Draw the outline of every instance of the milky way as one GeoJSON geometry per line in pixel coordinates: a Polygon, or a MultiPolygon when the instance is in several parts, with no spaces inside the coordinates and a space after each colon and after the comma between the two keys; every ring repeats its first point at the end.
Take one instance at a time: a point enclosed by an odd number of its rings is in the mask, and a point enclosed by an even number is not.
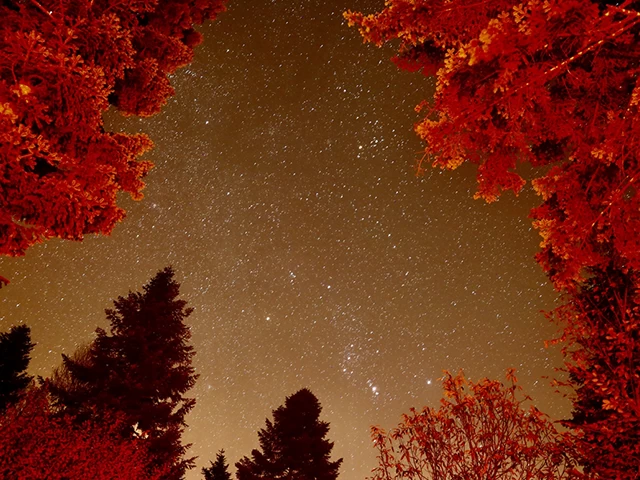
{"type": "Polygon", "coordinates": [[[471,378],[502,376],[506,368],[516,366],[522,384],[540,408],[558,419],[569,409],[543,377],[562,364],[558,351],[545,349],[542,341],[554,337],[556,330],[539,311],[553,308],[555,295],[533,258],[540,240],[526,215],[537,199],[528,187],[517,199],[510,194],[493,205],[473,200],[475,169],[465,166],[454,172],[430,171],[418,178],[413,169],[423,147],[411,129],[419,117],[413,106],[433,94],[433,79],[400,71],[389,60],[393,51],[366,45],[341,17],[345,9],[375,12],[384,2],[371,0],[236,2],[217,21],[200,28],[205,37],[193,63],[171,78],[177,92],[160,115],[149,119],[123,118],[110,111],[106,122],[109,130],[149,133],[156,147],[147,157],[157,165],[148,178],[143,202],[120,199],[129,214],[110,237],[91,237],[80,243],[53,241],[30,249],[24,259],[0,259],[0,273],[13,282],[0,291],[0,331],[23,321],[31,326],[35,347],[31,372],[46,377],[64,354],[91,340],[95,327],[106,326],[104,310],[116,296],[138,289],[166,264],[175,267],[183,296],[195,310],[190,318],[199,380],[192,394],[198,399],[185,436],[199,460],[189,479],[200,478],[200,469],[223,447],[231,464],[257,446],[257,432],[270,412],[301,387],[310,387],[324,407],[322,418],[331,423],[329,438],[335,442],[333,457],[344,457],[342,480],[364,479],[376,462],[369,438],[369,425],[393,426],[410,406],[435,405],[440,397],[438,380],[443,370],[463,369],[471,378]]]}

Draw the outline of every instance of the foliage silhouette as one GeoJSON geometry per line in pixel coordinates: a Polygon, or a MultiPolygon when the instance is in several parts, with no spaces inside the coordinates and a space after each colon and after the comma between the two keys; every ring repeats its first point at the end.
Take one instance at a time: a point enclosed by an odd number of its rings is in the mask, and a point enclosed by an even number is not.
{"type": "Polygon", "coordinates": [[[30,333],[30,328],[25,325],[19,325],[11,328],[8,332],[0,334],[0,414],[10,404],[15,403],[18,399],[21,392],[28,386],[33,378],[27,374],[27,370],[30,360],[30,354],[35,345],[31,342],[30,333]]]}
{"type": "Polygon", "coordinates": [[[63,366],[53,375],[52,392],[61,408],[80,419],[93,418],[96,412],[113,412],[124,417],[126,427],[122,432],[127,438],[141,437],[147,445],[151,458],[150,469],[170,467],[163,478],[169,480],[182,478],[186,470],[194,466],[193,458],[183,458],[189,446],[181,444],[181,436],[185,426],[185,417],[195,404],[195,400],[183,396],[194,386],[197,376],[192,365],[193,347],[188,344],[191,334],[185,321],[192,311],[179,296],[179,285],[174,279],[174,272],[169,266],[156,274],[143,288],[142,292],[131,293],[114,301],[114,308],[106,311],[111,326],[109,333],[97,328],[97,337],[92,344],[82,349],[73,357],[63,356],[63,366]]]}
{"type": "Polygon", "coordinates": [[[322,409],[314,394],[309,389],[302,389],[285,399],[285,405],[273,410],[273,422],[267,419],[265,428],[258,432],[260,448],[252,451],[251,458],[243,457],[236,465],[237,470],[236,475],[238,480],[278,480],[333,480],[337,478],[342,459],[331,461],[330,456],[334,444],[325,438],[329,429],[329,423],[318,420],[322,409]]]}
{"type": "Polygon", "coordinates": [[[210,461],[210,466],[202,469],[202,472],[205,480],[231,480],[231,475],[228,471],[228,464],[225,457],[224,450],[220,450],[217,454],[215,463],[210,461]]]}

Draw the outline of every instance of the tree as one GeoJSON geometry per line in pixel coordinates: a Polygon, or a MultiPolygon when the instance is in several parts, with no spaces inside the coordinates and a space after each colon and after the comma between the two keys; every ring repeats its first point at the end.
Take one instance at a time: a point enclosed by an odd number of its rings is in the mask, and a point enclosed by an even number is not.
{"type": "Polygon", "coordinates": [[[0,414],[10,404],[15,403],[18,399],[21,392],[28,386],[32,379],[27,373],[27,369],[29,364],[31,351],[35,345],[31,342],[30,333],[30,328],[24,324],[10,328],[9,332],[0,334],[0,414]]]}
{"type": "Polygon", "coordinates": [[[224,450],[220,450],[217,454],[215,463],[210,461],[210,466],[202,469],[205,480],[231,480],[231,475],[228,471],[228,465],[224,454],[224,450]]]}
{"type": "Polygon", "coordinates": [[[174,271],[168,267],[159,272],[143,288],[143,293],[135,292],[114,301],[114,308],[106,311],[110,326],[110,332],[97,328],[95,341],[72,357],[63,356],[63,365],[54,376],[52,390],[59,405],[72,415],[82,420],[91,419],[96,412],[114,412],[124,417],[126,427],[122,433],[128,438],[141,437],[148,445],[152,469],[169,467],[164,479],[170,480],[182,478],[186,469],[193,467],[193,458],[183,458],[189,446],[181,444],[181,436],[185,426],[185,416],[193,407],[196,400],[183,397],[194,385],[197,377],[192,366],[193,347],[188,344],[190,330],[185,321],[192,311],[179,297],[179,285],[174,279],[174,271]]]}
{"type": "Polygon", "coordinates": [[[10,407],[0,419],[0,477],[8,479],[37,480],[44,478],[52,480],[79,479],[112,480],[161,480],[160,472],[150,472],[145,468],[148,454],[145,443],[139,439],[122,437],[117,433],[122,426],[122,419],[110,416],[85,421],[79,424],[69,414],[59,414],[51,405],[46,384],[39,387],[31,387],[19,403],[10,407]]]}
{"type": "Polygon", "coordinates": [[[508,385],[486,379],[476,383],[466,380],[461,372],[456,376],[446,373],[442,383],[445,395],[438,409],[425,407],[419,412],[412,408],[395,429],[387,433],[379,427],[372,427],[372,439],[378,451],[378,465],[373,471],[373,480],[409,479],[470,480],[500,479],[509,480],[558,480],[584,477],[574,468],[575,462],[567,453],[563,438],[546,416],[534,407],[525,408],[524,402],[531,399],[521,395],[512,369],[507,374],[508,385]]]}
{"type": "Polygon", "coordinates": [[[619,455],[594,455],[594,451],[615,452],[620,445],[637,445],[640,428],[640,363],[625,357],[637,345],[640,322],[640,202],[636,184],[640,174],[640,83],[640,4],[637,0],[607,1],[559,0],[493,0],[469,3],[462,0],[387,0],[384,10],[375,15],[347,12],[349,23],[358,27],[365,40],[379,45],[398,38],[401,44],[395,62],[402,68],[438,77],[434,101],[424,102],[417,108],[427,114],[414,128],[426,144],[424,156],[417,162],[420,173],[428,162],[437,167],[453,169],[467,161],[477,164],[478,197],[493,202],[505,189],[518,193],[523,187],[522,163],[529,163],[538,173],[531,183],[543,202],[530,213],[542,237],[541,251],[536,258],[564,298],[564,304],[552,315],[561,323],[571,386],[576,390],[571,426],[586,469],[605,478],[636,479],[640,471],[640,454],[623,462],[619,455]],[[625,421],[612,421],[616,415],[625,415],[625,421]]]}
{"type": "Polygon", "coordinates": [[[273,422],[266,420],[266,428],[258,431],[260,450],[253,450],[250,458],[244,457],[236,464],[238,480],[278,479],[295,480],[336,480],[342,460],[330,461],[330,454],[334,444],[325,438],[329,429],[329,423],[318,420],[322,409],[314,394],[309,389],[302,389],[285,399],[285,405],[273,410],[273,422]]]}
{"type": "Polygon", "coordinates": [[[125,212],[116,203],[118,192],[128,192],[135,200],[142,197],[143,179],[152,164],[138,158],[153,145],[147,136],[105,132],[101,116],[112,104],[126,115],[148,116],[156,113],[173,93],[167,76],[191,61],[194,47],[202,39],[192,26],[214,17],[224,9],[225,0],[160,0],[156,2],[133,0],[68,0],[61,2],[54,0],[6,0],[0,4],[0,49],[3,53],[0,57],[0,191],[0,255],[22,256],[29,246],[52,237],[79,240],[86,234],[109,234],[125,212]]]}
{"type": "Polygon", "coordinates": [[[595,276],[585,283],[582,289],[565,304],[554,311],[552,316],[564,327],[563,350],[568,360],[566,367],[570,380],[563,385],[575,387],[572,418],[564,423],[576,432],[574,441],[578,446],[585,471],[595,473],[606,479],[637,480],[640,476],[640,383],[637,374],[640,370],[640,333],[637,320],[640,307],[637,302],[636,287],[627,276],[611,270],[605,278],[595,276]]]}

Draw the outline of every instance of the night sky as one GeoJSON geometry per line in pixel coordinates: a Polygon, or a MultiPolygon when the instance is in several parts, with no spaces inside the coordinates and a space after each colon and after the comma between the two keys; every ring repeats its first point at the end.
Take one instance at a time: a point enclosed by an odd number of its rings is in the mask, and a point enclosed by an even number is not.
{"type": "Polygon", "coordinates": [[[433,93],[434,79],[399,71],[389,60],[394,51],[363,44],[356,30],[347,27],[341,13],[348,9],[372,12],[383,7],[383,0],[286,0],[236,1],[214,22],[200,28],[206,40],[197,50],[194,62],[171,78],[177,92],[160,115],[143,120],[108,113],[108,130],[148,133],[157,146],[147,157],[155,163],[142,202],[120,199],[129,214],[110,237],[90,237],[79,243],[54,240],[30,249],[25,258],[0,258],[0,273],[12,282],[0,291],[0,332],[22,322],[29,324],[37,346],[33,353],[31,373],[48,377],[61,355],[92,339],[96,326],[107,327],[104,311],[116,297],[141,288],[161,267],[174,266],[183,296],[195,310],[190,318],[199,380],[192,393],[197,399],[185,438],[199,463],[187,478],[200,478],[200,469],[223,447],[231,465],[257,445],[257,431],[274,409],[299,388],[310,387],[324,407],[322,419],[331,423],[329,438],[335,442],[333,458],[344,457],[340,479],[363,479],[375,465],[375,452],[369,441],[369,425],[394,426],[411,406],[436,405],[442,393],[437,380],[445,369],[463,369],[470,378],[502,377],[506,367],[517,367],[520,382],[541,409],[557,419],[569,412],[568,404],[547,384],[562,360],[557,350],[546,350],[542,342],[555,336],[557,330],[539,311],[553,309],[555,294],[533,258],[540,240],[526,215],[537,199],[528,187],[517,199],[511,194],[490,205],[473,199],[475,169],[465,166],[454,172],[430,171],[418,179],[413,168],[423,146],[411,129],[418,118],[413,106],[433,93]]]}

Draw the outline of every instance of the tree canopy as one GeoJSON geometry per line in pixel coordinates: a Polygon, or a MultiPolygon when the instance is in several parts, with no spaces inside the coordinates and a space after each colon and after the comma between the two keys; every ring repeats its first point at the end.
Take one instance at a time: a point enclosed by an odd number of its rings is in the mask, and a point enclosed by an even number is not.
{"type": "Polygon", "coordinates": [[[225,0],[160,0],[156,2],[103,0],[38,0],[24,1],[8,0],[0,4],[0,49],[3,53],[0,57],[0,247],[0,255],[22,256],[31,245],[52,237],[78,240],[91,233],[108,234],[126,213],[116,203],[118,192],[128,192],[134,200],[142,197],[143,179],[152,165],[139,157],[153,145],[147,136],[105,132],[102,115],[112,105],[126,115],[148,116],[157,112],[173,92],[167,76],[192,60],[194,47],[202,39],[192,26],[213,18],[224,9],[225,0]]]}
{"type": "Polygon", "coordinates": [[[103,413],[80,423],[74,417],[57,411],[50,401],[47,384],[39,387],[33,386],[18,403],[10,407],[0,418],[0,477],[5,479],[38,480],[45,478],[52,480],[79,479],[112,480],[116,478],[123,480],[158,480],[162,479],[160,471],[151,471],[147,468],[148,456],[147,445],[139,439],[122,437],[119,432],[123,427],[123,418],[103,413]]]}
{"type": "Polygon", "coordinates": [[[426,144],[424,156],[417,165],[422,170],[429,162],[438,167],[454,169],[466,161],[478,164],[478,197],[493,202],[505,189],[519,193],[526,182],[518,172],[526,162],[540,169],[539,177],[532,182],[545,203],[532,214],[545,241],[538,259],[558,287],[563,289],[584,278],[588,270],[618,263],[636,269],[639,265],[640,203],[634,187],[638,174],[640,85],[636,84],[640,63],[640,6],[631,0],[605,6],[582,0],[515,1],[497,0],[470,3],[460,0],[390,0],[383,11],[375,15],[347,12],[348,21],[359,28],[365,40],[379,45],[398,38],[401,44],[395,61],[402,67],[437,77],[435,98],[418,106],[426,117],[414,127],[426,144]]]}
{"type": "Polygon", "coordinates": [[[217,453],[215,462],[210,462],[210,466],[202,469],[202,472],[205,480],[231,480],[231,475],[228,471],[228,464],[223,450],[221,450],[217,453]]]}
{"type": "Polygon", "coordinates": [[[420,412],[413,409],[404,416],[400,425],[388,433],[379,427],[372,427],[372,438],[378,451],[378,465],[373,472],[373,480],[390,480],[401,479],[418,480],[429,479],[452,480],[460,479],[471,480],[501,479],[506,480],[554,480],[583,478],[565,447],[563,437],[548,418],[533,406],[527,408],[525,404],[530,399],[522,394],[512,369],[507,374],[507,385],[486,379],[476,383],[466,380],[461,373],[454,376],[447,372],[442,382],[445,395],[438,409],[425,406],[420,412]]]}

